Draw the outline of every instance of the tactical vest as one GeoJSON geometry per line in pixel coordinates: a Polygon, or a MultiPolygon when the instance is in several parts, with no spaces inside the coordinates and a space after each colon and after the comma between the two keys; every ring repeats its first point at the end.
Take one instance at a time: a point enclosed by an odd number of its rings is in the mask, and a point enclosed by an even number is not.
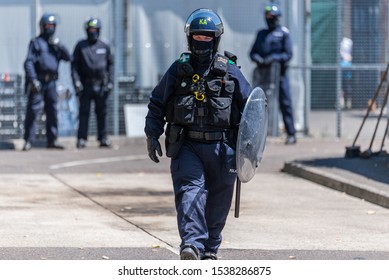
{"type": "Polygon", "coordinates": [[[174,92],[168,101],[166,117],[166,121],[198,130],[216,130],[227,129],[237,124],[236,117],[233,116],[233,95],[235,88],[235,84],[233,80],[228,77],[227,70],[228,64],[233,62],[223,55],[216,54],[214,61],[208,71],[201,77],[195,73],[190,62],[190,53],[183,53],[177,63],[177,81],[174,92]]]}

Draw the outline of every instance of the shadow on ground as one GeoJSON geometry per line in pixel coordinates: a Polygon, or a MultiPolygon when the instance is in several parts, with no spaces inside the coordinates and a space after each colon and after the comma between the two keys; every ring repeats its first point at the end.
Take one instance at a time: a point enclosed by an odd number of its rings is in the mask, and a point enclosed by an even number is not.
{"type": "Polygon", "coordinates": [[[309,166],[319,168],[333,168],[345,170],[372,180],[389,185],[389,154],[384,153],[379,155],[375,155],[365,159],[359,157],[353,158],[338,157],[334,158],[328,158],[309,160],[303,161],[299,161],[299,163],[309,166]]]}

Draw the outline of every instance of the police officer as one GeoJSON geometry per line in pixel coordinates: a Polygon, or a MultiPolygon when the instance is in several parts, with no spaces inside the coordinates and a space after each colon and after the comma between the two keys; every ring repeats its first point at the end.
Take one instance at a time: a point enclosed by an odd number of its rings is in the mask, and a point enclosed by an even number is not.
{"type": "Polygon", "coordinates": [[[268,73],[270,73],[270,67],[273,62],[277,62],[280,63],[281,68],[279,90],[279,99],[280,109],[282,114],[287,136],[285,144],[295,144],[296,140],[292,104],[292,102],[287,75],[286,75],[288,64],[292,57],[292,45],[288,29],[280,24],[281,11],[278,5],[271,3],[265,7],[265,18],[268,28],[260,30],[258,33],[255,41],[250,52],[250,59],[255,62],[260,70],[268,69],[268,73]]]}
{"type": "Polygon", "coordinates": [[[77,139],[77,148],[85,148],[88,135],[88,124],[92,99],[94,101],[97,120],[97,139],[100,143],[100,147],[110,147],[111,144],[107,137],[106,121],[107,109],[107,100],[113,88],[114,72],[114,62],[109,45],[99,39],[101,27],[101,21],[95,17],[91,17],[85,23],[85,29],[87,38],[78,42],[74,50],[72,64],[72,75],[74,87],[79,98],[79,123],[77,139]]]}
{"type": "Polygon", "coordinates": [[[161,146],[158,139],[164,131],[164,126],[167,121],[166,136],[166,155],[171,158],[171,172],[174,190],[178,227],[181,240],[180,249],[180,258],[185,260],[200,259],[217,259],[217,253],[222,240],[221,232],[224,227],[231,204],[236,177],[235,149],[236,135],[241,113],[252,89],[234,61],[236,57],[225,52],[228,56],[217,53],[219,43],[224,30],[222,21],[216,13],[208,9],[197,9],[188,17],[185,28],[190,53],[183,53],[169,68],[152,92],[148,106],[145,129],[149,157],[155,162],[160,162],[157,155],[162,156],[161,146]]]}
{"type": "Polygon", "coordinates": [[[70,61],[70,55],[67,49],[59,43],[59,39],[54,37],[57,23],[56,16],[52,14],[48,13],[42,16],[40,20],[40,35],[30,41],[28,49],[27,57],[24,63],[24,67],[26,76],[26,93],[28,97],[27,107],[25,119],[25,129],[24,138],[25,142],[23,150],[27,151],[31,149],[31,144],[35,137],[35,122],[37,117],[40,113],[42,108],[41,104],[44,102],[44,108],[46,116],[46,126],[47,148],[60,149],[65,148],[57,143],[58,129],[57,107],[58,99],[58,94],[56,88],[56,81],[58,78],[58,69],[60,60],[70,61]]]}

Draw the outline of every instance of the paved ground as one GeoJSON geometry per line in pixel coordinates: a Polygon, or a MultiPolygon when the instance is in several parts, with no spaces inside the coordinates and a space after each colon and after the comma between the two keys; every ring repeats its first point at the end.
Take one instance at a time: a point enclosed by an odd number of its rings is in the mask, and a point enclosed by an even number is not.
{"type": "MultiPolygon", "coordinates": [[[[68,148],[64,151],[52,151],[37,147],[26,153],[20,151],[22,143],[18,140],[9,144],[15,149],[4,149],[0,151],[1,168],[0,173],[0,259],[177,259],[179,240],[176,226],[168,159],[164,158],[158,165],[147,159],[144,139],[113,138],[115,145],[113,149],[99,149],[93,140],[85,150],[76,150],[74,139],[60,139],[68,148]]],[[[371,195],[386,200],[388,182],[384,174],[388,164],[387,157],[372,157],[368,159],[344,159],[345,147],[351,144],[362,118],[360,112],[350,112],[343,121],[348,127],[341,138],[334,137],[336,130],[329,120],[335,116],[324,112],[311,116],[311,136],[300,137],[297,146],[285,146],[282,139],[269,138],[261,166],[253,180],[242,186],[240,217],[235,219],[233,205],[224,234],[224,241],[219,255],[223,259],[389,259],[389,209],[354,196],[332,189],[342,178],[349,185],[345,190],[354,189],[361,185],[366,189],[374,190],[371,195]],[[331,182],[329,189],[305,174],[321,175],[331,182]]],[[[361,138],[362,149],[370,140],[375,117],[368,119],[368,132],[364,132],[361,138]]]]}

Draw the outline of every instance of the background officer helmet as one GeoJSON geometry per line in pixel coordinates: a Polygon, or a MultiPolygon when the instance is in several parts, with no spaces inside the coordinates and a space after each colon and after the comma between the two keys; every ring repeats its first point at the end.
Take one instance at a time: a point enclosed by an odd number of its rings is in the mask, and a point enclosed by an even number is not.
{"type": "Polygon", "coordinates": [[[88,41],[92,42],[93,43],[97,41],[100,35],[101,23],[101,22],[98,18],[94,17],[90,17],[85,23],[85,28],[87,35],[88,41]]]}
{"type": "Polygon", "coordinates": [[[266,5],[265,10],[265,19],[269,29],[273,29],[280,25],[281,10],[280,9],[279,5],[278,5],[274,3],[269,3],[271,4],[266,5]]]}
{"type": "Polygon", "coordinates": [[[222,35],[224,31],[223,23],[220,18],[216,13],[209,9],[202,8],[195,10],[188,18],[184,30],[186,34],[188,43],[188,48],[192,53],[195,59],[201,63],[205,63],[210,61],[216,53],[222,35]],[[192,35],[202,35],[209,36],[214,38],[211,42],[202,42],[193,40],[192,35]]]}
{"type": "Polygon", "coordinates": [[[41,17],[40,21],[39,26],[40,24],[40,33],[47,39],[54,35],[56,29],[57,21],[55,15],[50,13],[46,13],[41,17]]]}

